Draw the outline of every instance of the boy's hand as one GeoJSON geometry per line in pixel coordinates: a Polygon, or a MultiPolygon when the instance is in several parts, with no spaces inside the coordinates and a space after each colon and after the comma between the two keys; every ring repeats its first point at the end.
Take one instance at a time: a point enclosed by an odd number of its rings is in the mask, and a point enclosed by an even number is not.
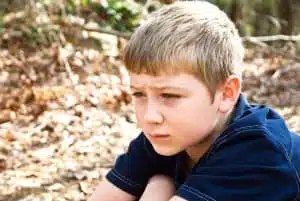
{"type": "Polygon", "coordinates": [[[133,196],[123,191],[112,184],[106,180],[104,180],[98,185],[92,195],[88,200],[89,201],[135,201],[136,198],[133,196]]]}

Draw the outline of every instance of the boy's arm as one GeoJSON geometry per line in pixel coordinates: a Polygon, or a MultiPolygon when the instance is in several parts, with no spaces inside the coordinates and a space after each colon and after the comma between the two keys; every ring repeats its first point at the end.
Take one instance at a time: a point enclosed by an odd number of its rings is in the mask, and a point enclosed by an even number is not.
{"type": "Polygon", "coordinates": [[[156,153],[153,148],[150,142],[145,138],[144,134],[140,134],[138,137],[131,141],[127,152],[121,155],[117,158],[113,168],[110,170],[106,176],[106,180],[118,188],[138,198],[142,195],[147,185],[148,181],[153,175],[160,174],[167,175],[172,177],[175,171],[176,163],[176,157],[170,157],[162,156],[156,153]]]}
{"type": "Polygon", "coordinates": [[[91,196],[88,200],[89,201],[134,201],[136,198],[132,195],[131,195],[120,189],[115,186],[105,179],[105,180],[100,183],[96,188],[92,195],[91,196]]]}
{"type": "Polygon", "coordinates": [[[168,201],[189,201],[185,199],[178,196],[174,196],[168,201]]]}

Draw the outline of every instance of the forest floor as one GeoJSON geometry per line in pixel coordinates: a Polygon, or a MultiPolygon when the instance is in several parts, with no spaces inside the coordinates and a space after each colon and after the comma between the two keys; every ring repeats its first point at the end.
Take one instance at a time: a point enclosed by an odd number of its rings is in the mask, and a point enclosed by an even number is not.
{"type": "MultiPolygon", "coordinates": [[[[61,201],[70,200],[74,201],[85,200],[90,194],[95,186],[103,177],[114,162],[117,156],[125,151],[129,141],[137,135],[139,131],[136,127],[136,121],[128,87],[128,76],[123,64],[118,57],[106,56],[92,49],[76,48],[70,45],[63,46],[53,45],[49,47],[40,47],[35,50],[28,51],[18,47],[0,50],[0,181],[0,201],[61,201]]],[[[295,56],[295,51],[290,44],[279,49],[275,53],[270,49],[255,48],[247,50],[243,87],[244,93],[250,102],[267,104],[271,106],[284,117],[289,128],[300,134],[300,61],[295,56]]]]}

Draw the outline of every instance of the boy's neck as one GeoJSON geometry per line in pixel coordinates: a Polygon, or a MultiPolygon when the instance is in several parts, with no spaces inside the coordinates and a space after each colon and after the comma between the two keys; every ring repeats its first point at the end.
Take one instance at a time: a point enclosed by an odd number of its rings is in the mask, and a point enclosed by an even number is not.
{"type": "Polygon", "coordinates": [[[209,149],[214,142],[216,138],[220,135],[227,126],[231,118],[232,113],[232,109],[230,112],[221,117],[220,118],[217,123],[212,133],[204,139],[198,144],[185,150],[187,154],[189,157],[187,163],[189,168],[191,169],[200,159],[209,149]]]}

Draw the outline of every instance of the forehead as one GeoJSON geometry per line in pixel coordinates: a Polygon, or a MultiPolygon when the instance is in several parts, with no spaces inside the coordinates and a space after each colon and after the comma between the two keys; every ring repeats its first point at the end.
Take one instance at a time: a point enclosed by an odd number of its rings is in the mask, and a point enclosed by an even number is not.
{"type": "Polygon", "coordinates": [[[169,75],[165,74],[157,76],[154,76],[146,74],[140,74],[130,73],[130,78],[131,86],[134,88],[159,88],[172,87],[189,88],[193,88],[197,85],[201,84],[200,81],[193,76],[189,74],[185,73],[171,74],[169,75]]]}

